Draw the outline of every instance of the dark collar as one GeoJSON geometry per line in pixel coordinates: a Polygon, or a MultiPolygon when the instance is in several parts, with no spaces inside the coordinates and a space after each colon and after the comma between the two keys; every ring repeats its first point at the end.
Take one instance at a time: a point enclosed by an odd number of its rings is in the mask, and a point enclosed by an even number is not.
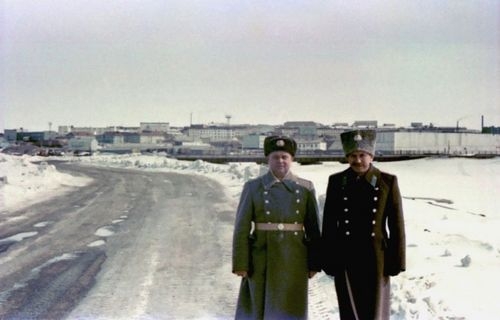
{"type": "MultiPolygon", "coordinates": [[[[380,180],[380,170],[372,165],[370,165],[370,167],[366,173],[359,177],[362,177],[370,184],[374,187],[375,187],[379,184],[380,180]]],[[[349,178],[355,180],[358,176],[358,174],[353,170],[349,167],[346,171],[349,178]]]]}

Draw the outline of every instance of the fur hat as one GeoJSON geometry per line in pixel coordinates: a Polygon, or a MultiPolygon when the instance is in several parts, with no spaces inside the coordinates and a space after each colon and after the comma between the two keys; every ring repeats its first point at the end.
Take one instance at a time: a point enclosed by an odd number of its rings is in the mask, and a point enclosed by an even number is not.
{"type": "Polygon", "coordinates": [[[341,133],[341,139],[344,152],[346,156],[355,151],[363,151],[375,156],[375,150],[376,130],[355,130],[341,133]]]}
{"type": "Polygon", "coordinates": [[[292,138],[284,136],[267,136],[264,141],[264,152],[265,156],[267,156],[274,151],[283,151],[287,152],[293,156],[295,156],[296,150],[297,150],[297,146],[296,142],[292,138]]]}

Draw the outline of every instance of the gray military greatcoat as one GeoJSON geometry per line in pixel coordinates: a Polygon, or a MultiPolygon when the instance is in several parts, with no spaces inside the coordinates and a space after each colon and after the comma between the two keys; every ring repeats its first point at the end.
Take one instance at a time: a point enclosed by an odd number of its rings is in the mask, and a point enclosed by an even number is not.
{"type": "Polygon", "coordinates": [[[308,271],[320,271],[320,236],[316,196],[312,182],[297,177],[290,173],[280,182],[269,172],[262,176],[245,183],[237,211],[233,241],[233,271],[249,271],[249,276],[242,279],[236,311],[236,319],[306,319],[307,313],[308,271]],[[299,231],[261,230],[253,230],[254,223],[271,223],[304,224],[304,229],[299,231]]]}
{"type": "Polygon", "coordinates": [[[372,165],[364,176],[360,177],[350,168],[342,172],[330,176],[325,201],[322,232],[323,270],[328,274],[334,276],[339,305],[341,319],[389,319],[390,311],[390,277],[405,270],[405,233],[401,198],[396,176],[382,172],[372,165]]]}

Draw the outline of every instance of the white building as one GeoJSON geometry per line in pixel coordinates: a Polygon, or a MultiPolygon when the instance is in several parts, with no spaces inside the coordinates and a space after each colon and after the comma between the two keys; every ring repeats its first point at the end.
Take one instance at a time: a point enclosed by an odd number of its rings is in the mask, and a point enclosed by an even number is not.
{"type": "Polygon", "coordinates": [[[58,127],[58,134],[61,135],[65,135],[69,133],[75,133],[77,134],[86,133],[94,135],[102,134],[106,132],[109,132],[118,131],[117,127],[113,126],[103,127],[77,127],[64,125],[58,127]]]}
{"type": "Polygon", "coordinates": [[[264,147],[264,141],[266,137],[265,135],[247,135],[242,138],[242,148],[245,149],[263,149],[264,147]]]}
{"type": "Polygon", "coordinates": [[[358,121],[355,121],[352,126],[352,127],[357,128],[371,128],[373,129],[378,127],[378,121],[374,120],[362,120],[358,121]]]}
{"type": "Polygon", "coordinates": [[[187,129],[187,135],[194,140],[198,140],[221,141],[226,141],[231,140],[235,137],[234,132],[231,127],[227,126],[213,126],[197,125],[193,125],[187,129]]]}
{"type": "Polygon", "coordinates": [[[92,152],[97,150],[98,148],[98,141],[92,136],[77,136],[68,140],[68,148],[72,150],[73,151],[85,151],[92,152]]]}
{"type": "Polygon", "coordinates": [[[500,154],[500,135],[496,135],[476,133],[454,133],[432,132],[399,131],[393,132],[377,132],[376,149],[379,152],[391,154],[411,153],[422,154],[424,153],[435,154],[466,155],[473,154],[500,154]]]}
{"type": "Polygon", "coordinates": [[[158,132],[146,133],[144,132],[140,134],[140,139],[139,143],[144,144],[161,144],[165,142],[165,137],[163,133],[158,132]]]}
{"type": "Polygon", "coordinates": [[[326,142],[325,142],[321,140],[298,140],[297,143],[297,149],[299,153],[305,153],[317,151],[326,151],[327,147],[326,142]]]}
{"type": "Polygon", "coordinates": [[[159,132],[169,132],[170,128],[170,124],[167,122],[140,122],[140,131],[159,132]]]}

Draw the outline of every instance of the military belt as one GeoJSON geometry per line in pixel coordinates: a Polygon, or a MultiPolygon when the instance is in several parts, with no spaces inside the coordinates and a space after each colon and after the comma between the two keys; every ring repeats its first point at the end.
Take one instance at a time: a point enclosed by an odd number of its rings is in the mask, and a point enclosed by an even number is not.
{"type": "Polygon", "coordinates": [[[293,223],[295,224],[289,223],[255,223],[255,226],[256,230],[271,231],[303,231],[304,227],[303,224],[293,223]]]}

